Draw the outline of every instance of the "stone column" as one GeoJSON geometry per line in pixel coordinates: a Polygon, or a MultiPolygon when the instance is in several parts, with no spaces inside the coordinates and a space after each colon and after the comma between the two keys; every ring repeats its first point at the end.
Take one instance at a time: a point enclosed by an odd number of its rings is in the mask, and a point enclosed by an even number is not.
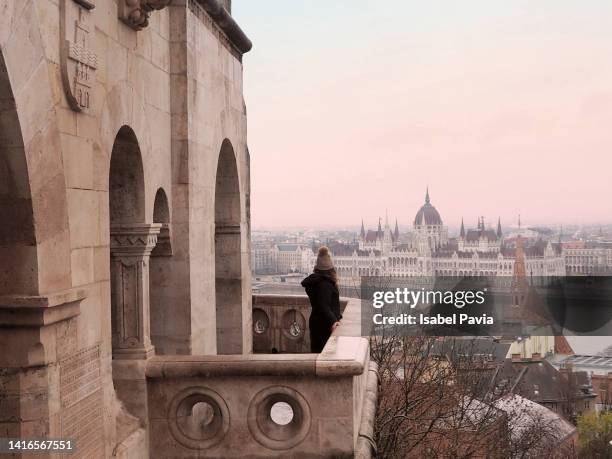
{"type": "Polygon", "coordinates": [[[120,224],[111,226],[110,242],[111,260],[111,277],[112,337],[113,359],[146,359],[154,354],[154,349],[151,343],[150,335],[149,290],[149,261],[151,253],[157,242],[157,237],[160,232],[161,224],[120,224]]]}

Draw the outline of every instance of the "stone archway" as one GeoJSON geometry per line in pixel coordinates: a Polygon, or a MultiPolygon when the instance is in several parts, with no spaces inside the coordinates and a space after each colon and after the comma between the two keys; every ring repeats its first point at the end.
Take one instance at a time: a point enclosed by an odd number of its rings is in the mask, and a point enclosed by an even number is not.
{"type": "MultiPolygon", "coordinates": [[[[1,292],[45,296],[71,289],[71,252],[66,183],[62,158],[62,151],[55,110],[54,85],[50,78],[43,43],[39,36],[41,27],[37,13],[36,2],[8,2],[3,4],[0,25],[0,128],[0,142],[2,146],[2,179],[6,187],[20,186],[9,193],[4,188],[2,207],[13,214],[19,208],[21,221],[2,219],[3,224],[0,259],[12,264],[9,274],[0,274],[0,284],[10,279],[1,292]],[[17,236],[14,225],[23,225],[25,218],[30,220],[29,229],[22,228],[24,237],[17,236]],[[15,198],[25,205],[15,206],[15,198]],[[27,56],[24,56],[24,43],[27,43],[27,56]],[[10,173],[11,181],[4,181],[10,173]]],[[[0,272],[6,271],[3,265],[0,272]]]]}
{"type": "Polygon", "coordinates": [[[156,193],[154,204],[153,217],[153,221],[157,223],[170,223],[170,214],[168,200],[165,192],[163,188],[159,188],[156,193]]]}
{"type": "Polygon", "coordinates": [[[112,151],[109,178],[109,208],[111,225],[131,223],[144,223],[145,217],[144,188],[144,173],[140,149],[135,133],[129,126],[122,126],[116,136],[112,151]]]}
{"type": "Polygon", "coordinates": [[[233,354],[242,353],[243,349],[242,325],[243,319],[242,302],[242,268],[240,212],[240,189],[236,157],[231,143],[226,139],[222,144],[217,165],[215,193],[215,285],[217,336],[217,354],[233,354]]]}
{"type": "Polygon", "coordinates": [[[150,338],[149,299],[149,260],[151,252],[155,246],[161,225],[145,223],[145,190],[143,164],[140,150],[135,133],[129,126],[122,126],[116,136],[111,155],[109,182],[110,247],[111,257],[111,314],[113,359],[146,359],[154,353],[150,338]]]}
{"type": "MultiPolygon", "coordinates": [[[[87,291],[72,288],[71,267],[71,250],[66,185],[61,148],[47,63],[44,59],[42,42],[36,39],[39,27],[35,4],[31,2],[5,2],[0,21],[0,309],[0,368],[3,374],[0,395],[5,432],[12,432],[17,437],[31,432],[31,426],[54,437],[61,437],[68,416],[59,404],[61,387],[59,375],[66,349],[62,347],[76,335],[76,317],[80,312],[80,303],[87,291]],[[24,57],[24,42],[29,53],[24,57]],[[32,397],[32,388],[36,388],[36,397],[32,397]]],[[[97,390],[93,384],[88,390],[97,390]]]]}
{"type": "Polygon", "coordinates": [[[27,162],[16,105],[2,53],[0,53],[0,220],[2,224],[0,228],[0,294],[36,294],[38,290],[38,273],[37,252],[30,184],[27,162]]]}
{"type": "Polygon", "coordinates": [[[153,222],[161,226],[156,245],[151,254],[150,263],[150,304],[151,340],[157,354],[176,354],[179,350],[174,338],[177,334],[175,312],[170,306],[173,304],[173,285],[171,273],[172,269],[172,257],[171,224],[170,209],[167,196],[163,188],[159,188],[155,196],[153,212],[153,222]]]}

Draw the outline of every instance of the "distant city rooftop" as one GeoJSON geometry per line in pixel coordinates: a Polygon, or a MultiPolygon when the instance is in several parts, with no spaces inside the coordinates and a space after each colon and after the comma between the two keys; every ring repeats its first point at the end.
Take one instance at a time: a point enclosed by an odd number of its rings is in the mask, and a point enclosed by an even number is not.
{"type": "Polygon", "coordinates": [[[612,357],[604,356],[577,355],[576,355],[572,355],[564,359],[559,363],[562,365],[572,364],[575,365],[581,365],[601,367],[607,367],[612,368],[612,357]]]}

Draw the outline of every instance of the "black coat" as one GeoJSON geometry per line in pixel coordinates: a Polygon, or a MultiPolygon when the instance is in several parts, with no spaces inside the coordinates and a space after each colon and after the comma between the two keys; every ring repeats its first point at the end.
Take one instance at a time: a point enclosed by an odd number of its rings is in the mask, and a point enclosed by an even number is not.
{"type": "Polygon", "coordinates": [[[339,295],[338,288],[330,277],[323,274],[313,273],[302,281],[301,285],[304,287],[309,298],[312,308],[309,323],[312,352],[320,353],[331,333],[331,328],[335,322],[339,321],[342,317],[340,310],[339,295]]]}

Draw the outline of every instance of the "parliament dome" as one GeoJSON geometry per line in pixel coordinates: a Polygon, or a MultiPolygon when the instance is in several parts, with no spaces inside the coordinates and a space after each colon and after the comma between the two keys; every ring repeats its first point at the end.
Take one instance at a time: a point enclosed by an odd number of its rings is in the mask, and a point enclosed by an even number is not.
{"type": "Polygon", "coordinates": [[[431,205],[428,191],[427,189],[424,205],[420,208],[415,217],[414,224],[417,225],[442,225],[442,220],[439,213],[435,207],[431,205]]]}

